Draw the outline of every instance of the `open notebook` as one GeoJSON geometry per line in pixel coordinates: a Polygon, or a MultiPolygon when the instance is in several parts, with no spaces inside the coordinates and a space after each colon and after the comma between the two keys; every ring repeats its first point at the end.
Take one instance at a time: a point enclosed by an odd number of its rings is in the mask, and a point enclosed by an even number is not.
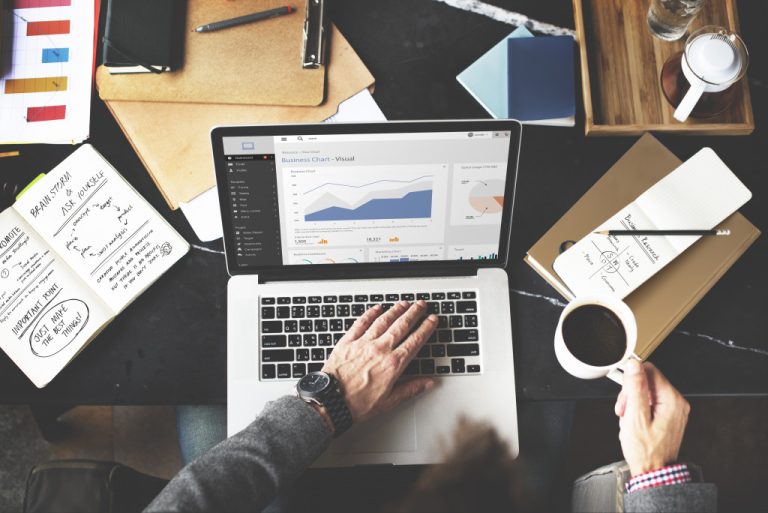
{"type": "Polygon", "coordinates": [[[44,387],[99,333],[101,329],[186,253],[190,246],[120,175],[92,146],[83,145],[48,174],[28,188],[13,206],[0,214],[0,346],[38,388],[44,387]]]}
{"type": "MultiPolygon", "coordinates": [[[[654,185],[594,230],[649,230],[710,229],[715,227],[749,200],[752,194],[710,148],[704,148],[654,185]]],[[[554,260],[553,268],[559,277],[575,296],[603,293],[624,298],[695,243],[700,237],[684,236],[610,236],[590,233],[554,260]]]]}

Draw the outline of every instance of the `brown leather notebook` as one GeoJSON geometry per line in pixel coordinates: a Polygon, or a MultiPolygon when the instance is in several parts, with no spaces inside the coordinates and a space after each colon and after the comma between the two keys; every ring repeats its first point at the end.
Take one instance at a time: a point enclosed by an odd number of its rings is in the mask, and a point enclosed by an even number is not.
{"type": "Polygon", "coordinates": [[[109,101],[105,102],[170,207],[175,210],[179,207],[179,202],[187,202],[216,184],[211,151],[210,128],[219,125],[238,125],[280,123],[303,123],[320,122],[336,113],[340,103],[360,91],[373,85],[375,79],[341,33],[334,28],[331,35],[331,51],[328,75],[328,99],[322,106],[314,107],[262,106],[180,103],[109,101]]]}
{"type": "Polygon", "coordinates": [[[155,74],[111,75],[102,65],[97,69],[96,80],[101,100],[110,100],[235,104],[316,106],[324,102],[326,66],[315,69],[303,69],[301,59],[306,2],[294,2],[297,9],[295,13],[208,33],[197,33],[192,30],[201,25],[287,5],[285,0],[240,0],[236,2],[201,0],[188,0],[188,6],[185,27],[182,31],[185,37],[182,67],[176,71],[155,74]]]}
{"type": "MultiPolygon", "coordinates": [[[[738,212],[728,217],[719,227],[731,229],[731,235],[726,237],[703,237],[640,287],[624,299],[636,315],[638,326],[637,356],[645,360],[685,316],[760,235],[760,231],[738,212]]],[[[567,299],[572,299],[572,294],[559,279],[552,266],[560,251],[561,243],[570,240],[577,241],[629,203],[683,162],[651,135],[645,134],[562,217],[528,252],[525,261],[567,299]]]]}

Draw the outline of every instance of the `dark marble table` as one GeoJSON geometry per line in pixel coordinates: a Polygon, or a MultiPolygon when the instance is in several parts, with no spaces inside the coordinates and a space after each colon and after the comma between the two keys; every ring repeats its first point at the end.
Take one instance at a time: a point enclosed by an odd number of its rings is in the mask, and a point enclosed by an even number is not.
{"type": "MultiPolygon", "coordinates": [[[[90,140],[193,246],[192,252],[125,311],[46,388],[38,391],[5,356],[0,352],[0,403],[51,404],[140,404],[224,403],[226,398],[226,274],[220,242],[199,244],[180,211],[170,211],[106,108],[94,94],[90,140]]],[[[577,200],[635,141],[636,137],[584,138],[581,113],[575,128],[529,127],[524,128],[509,273],[518,399],[527,400],[582,398],[613,396],[618,388],[609,381],[579,381],[562,372],[553,356],[553,333],[562,304],[557,294],[521,260],[529,246],[577,200]]],[[[335,0],[332,4],[332,17],[377,78],[375,97],[388,119],[444,119],[488,117],[455,80],[456,75],[514,27],[431,0],[335,0]]],[[[650,357],[686,395],[768,395],[768,312],[766,308],[768,244],[762,236],[650,357]]],[[[755,195],[742,211],[759,229],[768,227],[768,140],[765,129],[768,118],[768,36],[764,28],[768,3],[741,1],[742,34],[752,52],[749,76],[757,128],[749,137],[660,136],[661,141],[684,160],[704,146],[713,147],[755,195]]],[[[23,157],[0,159],[0,181],[23,184],[38,172],[49,169],[73,150],[72,146],[22,146],[23,157]]],[[[495,4],[559,26],[573,27],[571,0],[535,1],[491,1],[495,4]]]]}

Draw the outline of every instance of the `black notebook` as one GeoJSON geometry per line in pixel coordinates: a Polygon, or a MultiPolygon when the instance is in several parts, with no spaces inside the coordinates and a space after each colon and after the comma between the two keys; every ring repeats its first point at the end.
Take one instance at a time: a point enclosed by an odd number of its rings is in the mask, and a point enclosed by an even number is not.
{"type": "Polygon", "coordinates": [[[184,26],[186,1],[182,0],[108,0],[103,57],[105,66],[111,74],[127,73],[160,72],[178,69],[181,64],[181,31],[184,26]]]}

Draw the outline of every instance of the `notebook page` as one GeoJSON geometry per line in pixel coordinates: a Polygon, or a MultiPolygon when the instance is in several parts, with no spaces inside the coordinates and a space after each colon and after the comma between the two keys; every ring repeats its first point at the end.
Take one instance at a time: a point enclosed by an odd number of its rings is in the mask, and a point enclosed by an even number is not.
{"type": "MultiPolygon", "coordinates": [[[[655,225],[667,229],[712,229],[748,201],[751,197],[751,193],[710,148],[704,148],[697,153],[647,191],[637,198],[635,203],[646,212],[655,225]]],[[[667,237],[670,243],[681,253],[699,239],[695,237],[667,237]]]]}
{"type": "Polygon", "coordinates": [[[83,145],[60,164],[16,202],[15,207],[25,219],[48,243],[59,255],[104,301],[115,312],[119,312],[187,252],[190,246],[165,221],[122,177],[91,145],[83,145]]]}
{"type": "MultiPolygon", "coordinates": [[[[598,294],[608,294],[623,298],[680,253],[663,237],[624,237],[608,236],[590,233],[557,258],[553,264],[554,270],[575,296],[598,294]]],[[[595,229],[595,231],[611,229],[655,228],[646,213],[633,202],[595,229]]]]}
{"type": "MultiPolygon", "coordinates": [[[[593,230],[678,229],[710,229],[740,208],[752,195],[710,149],[703,149],[649,189],[627,206],[593,230]]],[[[603,294],[624,298],[694,243],[699,237],[633,236],[608,236],[590,233],[557,258],[553,265],[554,270],[575,296],[603,294]]]]}
{"type": "Polygon", "coordinates": [[[98,297],[69,269],[28,225],[14,209],[8,209],[0,215],[0,346],[38,388],[44,387],[82,348],[89,340],[111,317],[111,313],[98,297]]]}

